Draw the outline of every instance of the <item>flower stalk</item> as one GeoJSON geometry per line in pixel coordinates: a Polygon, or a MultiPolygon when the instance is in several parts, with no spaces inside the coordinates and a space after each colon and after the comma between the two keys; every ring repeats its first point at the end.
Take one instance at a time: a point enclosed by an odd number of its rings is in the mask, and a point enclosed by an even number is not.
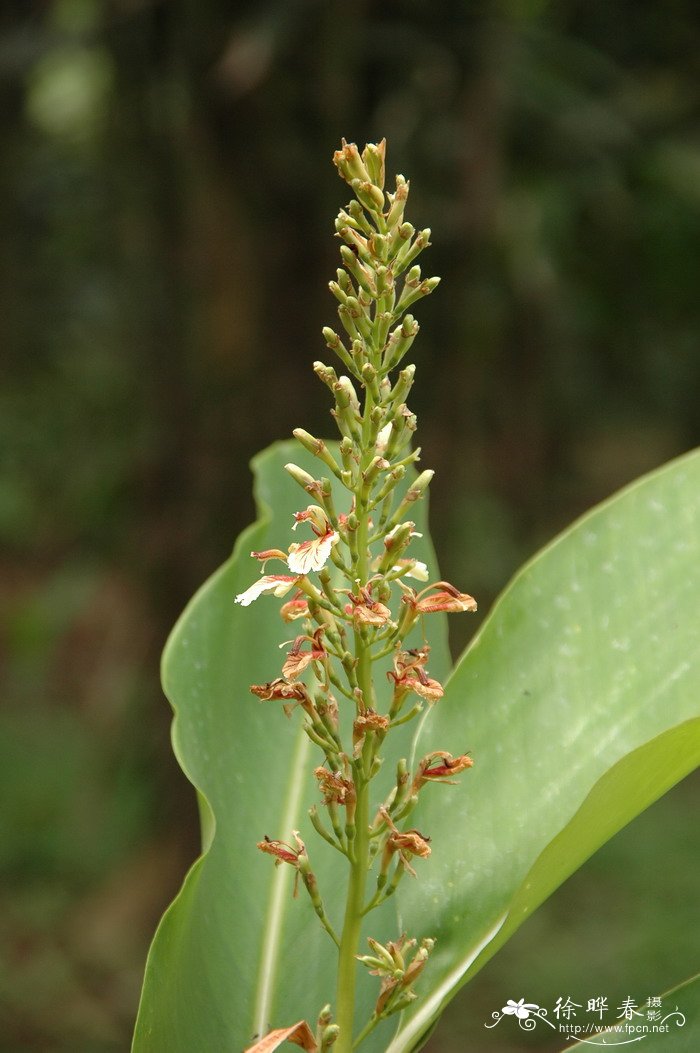
{"type": "Polygon", "coordinates": [[[395,787],[386,801],[372,802],[372,783],[381,766],[383,742],[391,730],[439,701],[444,689],[428,672],[429,645],[410,649],[406,639],[415,626],[435,611],[460,612],[477,610],[474,598],[445,582],[434,582],[417,591],[408,580],[429,581],[427,566],[409,554],[415,531],[411,512],[427,491],[434,473],[426,469],[405,485],[406,471],[419,460],[420,451],[410,449],[417,420],[406,404],[416,373],[412,363],[395,372],[411,349],[420,328],[407,309],[436,288],[439,278],[424,278],[415,260],[429,244],[430,230],[418,232],[404,218],[410,186],[400,174],[393,192],[385,192],[385,142],[367,145],[362,152],[344,141],[332,160],[355,196],[335,221],[342,265],[329,287],[336,300],[342,336],[328,325],[322,331],[327,347],[338,356],[343,373],[317,360],[313,370],[334,396],[333,416],[342,440],[334,448],[299,427],[293,436],[319,463],[319,478],[292,463],[285,469],[312,502],[295,514],[295,524],[311,535],[282,548],[251,554],[262,563],[262,576],[235,599],[244,607],[267,593],[285,599],[280,609],[283,620],[302,622],[277,677],[250,689],[262,702],[280,700],[288,717],[297,706],[304,710],[303,728],[322,756],[315,772],[322,801],[308,812],[312,828],[326,844],[347,857],[348,875],[344,909],[327,908],[299,832],[293,832],[295,846],[266,837],[257,847],[296,870],[318,918],[339,951],[334,1009],[323,1008],[317,1033],[320,1047],[351,1053],[379,1023],[417,998],[414,988],[435,942],[426,937],[409,962],[405,953],[417,944],[405,934],[383,946],[370,937],[373,955],[359,958],[382,982],[371,1018],[357,1020],[356,998],[359,949],[364,919],[393,893],[406,873],[416,879],[415,862],[429,859],[430,836],[405,826],[407,819],[428,782],[445,782],[471,766],[471,757],[434,750],[410,773],[405,759],[398,763],[395,787]],[[389,701],[384,713],[373,666],[386,655],[393,655],[389,701]],[[341,705],[351,712],[352,739],[344,742],[339,715],[341,705]],[[285,573],[266,574],[267,560],[286,562],[285,573]],[[377,868],[374,889],[368,894],[370,868],[377,868]],[[340,914],[342,927],[336,930],[332,914],[340,914]]]}

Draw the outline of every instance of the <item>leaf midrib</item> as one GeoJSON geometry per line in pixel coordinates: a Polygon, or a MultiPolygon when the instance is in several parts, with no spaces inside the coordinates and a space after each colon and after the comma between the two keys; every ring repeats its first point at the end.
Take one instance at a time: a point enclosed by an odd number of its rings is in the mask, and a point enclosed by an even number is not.
{"type": "MultiPolygon", "coordinates": [[[[285,918],[292,898],[289,889],[291,870],[283,866],[277,866],[274,871],[264,918],[262,948],[254,1008],[253,1034],[264,1035],[271,1017],[271,1009],[275,993],[281,953],[282,935],[285,918]]],[[[289,782],[285,798],[287,804],[280,821],[283,836],[300,826],[303,787],[310,744],[308,737],[300,730],[297,735],[289,782]]]]}

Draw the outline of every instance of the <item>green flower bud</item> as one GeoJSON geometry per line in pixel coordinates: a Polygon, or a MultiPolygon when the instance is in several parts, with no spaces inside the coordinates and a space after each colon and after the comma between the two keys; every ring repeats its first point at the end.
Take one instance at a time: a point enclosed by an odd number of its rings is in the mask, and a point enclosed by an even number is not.
{"type": "Polygon", "coordinates": [[[404,289],[395,310],[400,313],[417,300],[433,292],[439,283],[441,279],[437,276],[423,281],[416,287],[411,287],[406,283],[404,289]]]}
{"type": "Polygon", "coordinates": [[[336,273],[339,286],[346,295],[354,295],[354,287],[351,279],[347,272],[343,268],[338,268],[336,273]]]}
{"type": "Polygon", "coordinates": [[[338,380],[337,374],[333,368],[319,361],[315,361],[313,364],[313,369],[317,376],[332,390],[334,385],[338,380]]]}
{"type": "Polygon", "coordinates": [[[430,228],[426,228],[419,232],[412,244],[407,244],[398,252],[394,268],[395,274],[399,274],[409,266],[416,257],[421,252],[430,245],[430,228]]]}
{"type": "Polygon", "coordinates": [[[344,304],[347,299],[347,294],[343,291],[338,283],[330,280],[329,284],[329,288],[332,293],[339,302],[339,303],[344,304]]]}
{"type": "Polygon", "coordinates": [[[293,432],[294,437],[311,453],[323,461],[336,477],[340,479],[341,475],[340,469],[323,440],[317,439],[305,430],[297,427],[293,432]]]}
{"type": "Polygon", "coordinates": [[[363,267],[352,249],[346,245],[340,246],[340,254],[347,269],[355,279],[359,286],[372,296],[376,295],[376,288],[372,279],[365,267],[363,267]]]}
{"type": "Polygon", "coordinates": [[[366,181],[370,178],[369,173],[362,159],[355,143],[348,144],[344,138],[341,141],[341,149],[336,151],[333,156],[333,162],[336,166],[341,177],[347,182],[352,185],[355,180],[366,181]]]}
{"type": "Polygon", "coordinates": [[[316,482],[311,475],[301,468],[293,463],[289,463],[284,466],[289,475],[305,490],[309,487],[313,487],[316,482]]]}
{"type": "Polygon", "coordinates": [[[325,1051],[330,1049],[335,1043],[340,1034],[340,1030],[339,1026],[335,1024],[331,1024],[324,1029],[321,1036],[321,1053],[325,1053],[325,1051]]]}
{"type": "Polygon", "coordinates": [[[406,494],[406,501],[414,501],[419,499],[427,489],[431,482],[434,476],[434,470],[430,469],[425,469],[418,477],[406,494]]]}
{"type": "Polygon", "coordinates": [[[368,143],[362,153],[361,158],[369,174],[371,180],[378,188],[383,189],[385,180],[385,167],[386,139],[382,139],[380,143],[376,144],[368,143]]]}
{"type": "Polygon", "coordinates": [[[347,376],[341,376],[334,388],[336,398],[337,406],[340,411],[349,411],[359,416],[360,412],[360,403],[357,394],[351,381],[347,376]]]}
{"type": "Polygon", "coordinates": [[[381,189],[370,182],[358,178],[352,180],[350,184],[356,196],[362,205],[370,211],[381,211],[384,207],[384,195],[381,189]]]}
{"type": "Polygon", "coordinates": [[[411,364],[403,369],[398,375],[398,379],[392,394],[392,400],[395,407],[404,402],[413,385],[416,369],[415,365],[411,364]]]}
{"type": "Polygon", "coordinates": [[[393,195],[389,195],[391,203],[389,211],[386,218],[387,228],[391,230],[402,224],[403,215],[409,191],[409,182],[401,175],[397,173],[396,180],[396,191],[393,195]]]}
{"type": "Polygon", "coordinates": [[[362,206],[357,200],[352,200],[347,207],[347,211],[358,228],[370,237],[374,233],[374,229],[369,222],[362,206]]]}
{"type": "Polygon", "coordinates": [[[384,368],[388,371],[394,368],[402,359],[409,350],[419,331],[419,325],[412,315],[406,315],[401,325],[393,330],[386,346],[384,362],[384,368]]]}

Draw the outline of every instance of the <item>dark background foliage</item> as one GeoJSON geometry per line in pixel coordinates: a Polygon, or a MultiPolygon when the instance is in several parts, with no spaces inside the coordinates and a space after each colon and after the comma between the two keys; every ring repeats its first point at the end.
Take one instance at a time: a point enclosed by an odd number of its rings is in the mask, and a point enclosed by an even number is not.
{"type": "MultiPolygon", "coordinates": [[[[439,291],[419,307],[417,410],[424,466],[434,466],[431,520],[445,575],[489,604],[520,562],[590,504],[699,441],[700,17],[692,0],[401,0],[225,2],[221,0],[9,0],[0,12],[0,225],[0,329],[6,364],[1,398],[0,571],[3,706],[0,712],[0,784],[3,800],[0,984],[0,1050],[113,1052],[127,1048],[149,936],[198,846],[193,794],[169,753],[169,711],[159,691],[156,663],[166,632],[192,590],[228,555],[234,536],[253,516],[247,461],[256,450],[299,426],[330,435],[327,399],[309,367],[326,354],[319,330],[335,313],[326,285],[337,264],[331,221],[347,196],[329,160],[340,139],[389,139],[389,168],[412,179],[410,219],[434,230],[424,269],[444,277],[439,291]]],[[[431,1050],[487,1049],[482,1022],[509,997],[583,996],[682,979],[679,962],[693,957],[684,914],[692,900],[692,786],[657,806],[574,879],[450,1015],[431,1050]],[[658,882],[657,851],[676,881],[662,905],[649,903],[658,882]]],[[[524,1049],[489,1031],[490,1049],[524,1049]]]]}

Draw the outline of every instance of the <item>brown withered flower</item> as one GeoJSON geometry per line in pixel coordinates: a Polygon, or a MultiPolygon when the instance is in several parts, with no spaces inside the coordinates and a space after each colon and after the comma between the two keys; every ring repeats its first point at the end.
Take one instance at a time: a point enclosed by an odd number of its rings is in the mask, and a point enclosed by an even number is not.
{"type": "Polygon", "coordinates": [[[394,659],[394,671],[387,674],[395,682],[395,697],[413,691],[433,705],[444,693],[442,686],[438,681],[429,677],[424,667],[429,653],[429,648],[420,649],[403,652],[398,652],[394,659]]]}
{"type": "Polygon", "coordinates": [[[382,603],[372,598],[371,593],[371,586],[367,585],[359,590],[359,596],[349,592],[350,603],[345,606],[345,613],[352,618],[356,627],[369,626],[381,626],[387,623],[391,618],[391,610],[382,603]]]}
{"type": "Polygon", "coordinates": [[[357,717],[353,724],[353,744],[355,756],[359,755],[364,743],[365,735],[369,731],[385,734],[389,727],[389,719],[385,716],[379,714],[371,709],[367,709],[357,717]]]}
{"type": "Polygon", "coordinates": [[[448,751],[432,751],[420,760],[410,793],[415,794],[428,781],[440,781],[453,784],[454,780],[449,777],[472,767],[474,762],[468,754],[453,757],[448,751]]]}
{"type": "Polygon", "coordinates": [[[415,829],[401,831],[397,828],[387,810],[383,808],[379,811],[391,831],[385,844],[382,862],[382,870],[386,870],[391,860],[392,855],[396,853],[405,870],[415,878],[416,874],[409,861],[412,856],[427,858],[431,855],[430,839],[415,829]]]}
{"type": "Polygon", "coordinates": [[[250,685],[250,691],[263,701],[274,700],[295,700],[300,702],[308,700],[308,693],[304,685],[291,683],[281,677],[260,685],[250,685]]]}
{"type": "Polygon", "coordinates": [[[296,868],[298,867],[299,856],[306,852],[304,843],[299,836],[298,831],[293,831],[293,835],[297,845],[296,849],[287,843],[279,840],[273,839],[266,836],[263,841],[257,843],[257,848],[263,852],[271,855],[275,857],[276,865],[283,863],[288,863],[296,868]]]}
{"type": "Polygon", "coordinates": [[[282,668],[283,677],[291,681],[296,680],[313,661],[321,660],[326,657],[326,652],[320,640],[325,629],[321,625],[312,636],[300,635],[294,641],[282,668]],[[302,645],[308,641],[312,647],[305,651],[302,645]]]}
{"type": "Polygon", "coordinates": [[[438,701],[445,692],[439,681],[429,677],[424,667],[430,649],[426,646],[423,650],[399,651],[394,659],[394,671],[388,671],[387,676],[395,682],[393,712],[397,711],[399,703],[404,695],[411,691],[423,698],[431,705],[438,701]]]}
{"type": "Polygon", "coordinates": [[[404,601],[409,603],[418,612],[422,614],[438,612],[456,613],[461,612],[475,612],[477,608],[477,601],[471,596],[461,592],[449,583],[441,581],[433,584],[415,595],[414,597],[404,596],[404,601]]]}
{"type": "Polygon", "coordinates": [[[291,683],[281,676],[267,683],[259,685],[250,685],[250,691],[263,701],[280,700],[284,703],[283,707],[285,714],[289,717],[296,706],[300,704],[306,712],[310,712],[314,707],[305,685],[298,683],[291,683]]]}
{"type": "Polygon", "coordinates": [[[342,805],[354,803],[356,794],[354,783],[335,772],[332,772],[320,765],[314,770],[314,774],[319,784],[319,788],[323,796],[324,804],[334,803],[342,805]]]}

